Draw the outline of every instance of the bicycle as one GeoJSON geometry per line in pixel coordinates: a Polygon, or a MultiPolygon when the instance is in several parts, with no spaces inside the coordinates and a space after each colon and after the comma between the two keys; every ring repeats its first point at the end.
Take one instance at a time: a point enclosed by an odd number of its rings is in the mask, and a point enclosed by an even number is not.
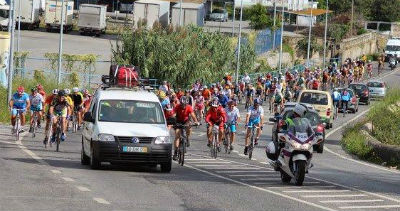
{"type": "Polygon", "coordinates": [[[218,139],[219,129],[219,125],[213,125],[212,132],[212,144],[210,148],[211,157],[216,159],[217,158],[218,150],[218,139]]]}
{"type": "Polygon", "coordinates": [[[251,130],[250,145],[248,147],[248,154],[250,161],[252,158],[252,154],[254,147],[255,139],[254,137],[256,128],[257,129],[259,129],[259,126],[257,126],[253,125],[251,128],[252,132],[251,130]]]}
{"type": "Polygon", "coordinates": [[[20,114],[23,113],[24,109],[15,109],[17,112],[15,122],[14,128],[13,129],[16,135],[16,141],[19,141],[20,138],[21,126],[20,114]]]}
{"type": "Polygon", "coordinates": [[[334,112],[333,114],[334,116],[333,117],[335,121],[338,117],[338,106],[336,105],[340,102],[334,102],[333,104],[334,108],[334,112]]]}
{"type": "Polygon", "coordinates": [[[202,110],[198,109],[196,105],[195,113],[196,117],[196,118],[201,125],[201,122],[203,118],[202,110]]]}
{"type": "Polygon", "coordinates": [[[252,97],[251,96],[247,96],[246,99],[245,109],[248,109],[251,105],[251,99],[252,97]]]}
{"type": "Polygon", "coordinates": [[[77,117],[78,113],[75,109],[72,116],[72,129],[73,133],[76,133],[77,132],[78,124],[78,119],[77,117]]]}
{"type": "Polygon", "coordinates": [[[186,125],[177,123],[172,127],[175,129],[180,129],[180,134],[179,147],[177,153],[178,158],[178,162],[182,167],[184,164],[185,155],[186,151],[187,143],[186,128],[193,126],[194,125],[186,125]]]}
{"type": "Polygon", "coordinates": [[[225,149],[225,153],[230,154],[231,144],[230,138],[231,136],[231,126],[237,124],[234,122],[230,123],[225,124],[225,136],[223,140],[224,145],[225,149]]]}
{"type": "Polygon", "coordinates": [[[343,102],[342,103],[343,117],[345,117],[345,115],[347,112],[347,103],[349,102],[345,101],[343,102]]]}
{"type": "Polygon", "coordinates": [[[34,138],[36,135],[37,125],[38,119],[39,121],[38,115],[39,117],[39,111],[34,111],[33,114],[33,124],[31,125],[32,131],[32,137],[34,138]]]}
{"type": "MultiPolygon", "coordinates": [[[[53,136],[54,134],[56,145],[56,152],[60,151],[59,150],[59,147],[61,139],[62,129],[62,123],[61,125],[62,118],[63,117],[59,116],[57,118],[57,125],[55,133],[53,134],[52,129],[53,125],[53,121],[51,118],[50,122],[48,134],[48,138],[50,138],[51,140],[52,134],[53,136]]],[[[47,148],[47,146],[48,140],[45,144],[45,148],[47,148]]],[[[50,140],[50,147],[52,147],[52,143],[50,140]]]]}

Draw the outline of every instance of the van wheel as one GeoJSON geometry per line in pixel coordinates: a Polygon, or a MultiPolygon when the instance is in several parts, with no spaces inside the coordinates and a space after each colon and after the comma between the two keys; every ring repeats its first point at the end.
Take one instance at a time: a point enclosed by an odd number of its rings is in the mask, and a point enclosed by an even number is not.
{"type": "Polygon", "coordinates": [[[164,163],[161,164],[161,172],[165,173],[169,173],[171,171],[172,167],[172,160],[171,158],[168,162],[164,163]]]}
{"type": "Polygon", "coordinates": [[[94,153],[94,149],[92,147],[91,152],[90,161],[90,165],[91,169],[99,169],[101,165],[100,161],[96,158],[94,153]]]}
{"type": "Polygon", "coordinates": [[[82,140],[81,155],[81,164],[84,165],[89,165],[90,163],[90,157],[88,157],[85,153],[84,149],[83,140],[82,140]]]}

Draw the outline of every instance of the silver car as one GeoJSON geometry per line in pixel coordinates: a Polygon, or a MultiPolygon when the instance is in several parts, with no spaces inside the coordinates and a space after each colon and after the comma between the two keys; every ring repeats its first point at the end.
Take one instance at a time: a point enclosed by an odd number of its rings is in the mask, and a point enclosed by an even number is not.
{"type": "Polygon", "coordinates": [[[373,98],[381,98],[385,97],[387,90],[388,87],[387,86],[385,82],[381,81],[370,81],[366,84],[369,90],[370,97],[373,98]]]}
{"type": "Polygon", "coordinates": [[[210,14],[209,18],[211,21],[215,21],[226,22],[228,21],[228,14],[226,10],[224,9],[214,9],[212,13],[210,14]]]}

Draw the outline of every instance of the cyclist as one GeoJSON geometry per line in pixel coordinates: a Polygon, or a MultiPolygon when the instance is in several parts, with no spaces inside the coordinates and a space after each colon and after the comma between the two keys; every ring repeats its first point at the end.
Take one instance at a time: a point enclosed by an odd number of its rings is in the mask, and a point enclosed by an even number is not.
{"type": "Polygon", "coordinates": [[[32,132],[33,130],[34,117],[34,113],[37,112],[38,114],[37,125],[39,129],[40,127],[40,122],[42,114],[43,104],[44,106],[44,100],[42,95],[38,93],[38,89],[36,88],[32,88],[31,90],[32,94],[30,96],[29,95],[31,104],[30,108],[31,112],[30,123],[30,127],[29,132],[32,132]]]}
{"type": "Polygon", "coordinates": [[[84,104],[84,110],[83,114],[89,110],[92,97],[89,92],[89,90],[85,89],[83,90],[84,104]]]}
{"type": "Polygon", "coordinates": [[[245,91],[246,97],[246,102],[247,106],[251,105],[251,103],[253,100],[254,94],[255,96],[255,91],[252,85],[253,84],[249,84],[246,89],[245,91]]]}
{"type": "Polygon", "coordinates": [[[341,97],[341,101],[343,113],[343,116],[345,116],[345,114],[347,111],[348,107],[348,103],[350,100],[350,95],[349,93],[345,88],[342,92],[341,97]]]}
{"type": "Polygon", "coordinates": [[[341,95],[339,91],[337,90],[339,89],[334,89],[333,93],[332,94],[333,103],[335,111],[333,112],[337,113],[339,111],[337,111],[339,107],[339,104],[341,99],[341,95]]]}
{"type": "Polygon", "coordinates": [[[286,87],[286,89],[284,95],[285,102],[289,102],[293,99],[293,95],[289,87],[286,87]]]}
{"type": "MultiPolygon", "coordinates": [[[[198,125],[198,120],[197,122],[196,116],[191,105],[189,105],[189,101],[187,97],[183,95],[180,99],[180,104],[175,106],[172,112],[176,114],[176,121],[178,124],[187,125],[190,123],[190,116],[194,122],[198,125]]],[[[175,145],[173,159],[176,160],[177,158],[177,149],[179,148],[179,144],[180,136],[181,132],[180,129],[176,129],[175,132],[175,145]]],[[[187,147],[190,147],[190,141],[191,129],[190,127],[186,127],[187,147]]]]}
{"type": "MultiPolygon", "coordinates": [[[[52,95],[48,96],[45,101],[45,107],[49,106],[48,107],[46,115],[46,121],[45,134],[45,138],[43,142],[45,144],[47,143],[48,137],[48,132],[50,124],[50,120],[51,120],[49,111],[51,110],[49,109],[52,103],[55,99],[58,94],[58,89],[53,89],[52,91],[52,95]]],[[[46,110],[46,109],[47,108],[43,109],[46,110]]]]}
{"type": "Polygon", "coordinates": [[[205,101],[208,101],[211,97],[211,92],[208,88],[207,86],[202,87],[204,88],[202,92],[202,95],[205,101]]]}
{"type": "Polygon", "coordinates": [[[232,143],[233,144],[235,140],[236,128],[240,119],[240,113],[238,109],[235,105],[235,103],[232,99],[228,102],[228,106],[225,110],[227,118],[227,123],[230,128],[230,133],[231,131],[230,137],[224,137],[227,139],[229,138],[230,140],[230,150],[234,150],[233,149],[232,143]]]}
{"type": "Polygon", "coordinates": [[[219,101],[220,105],[224,108],[226,107],[229,100],[229,99],[221,90],[218,96],[219,101]]]}
{"type": "Polygon", "coordinates": [[[262,107],[260,105],[260,101],[259,99],[255,99],[253,105],[248,110],[246,117],[246,122],[245,126],[247,127],[247,131],[246,135],[245,142],[244,154],[247,155],[248,153],[248,149],[250,136],[252,127],[254,126],[258,126],[258,127],[255,140],[254,139],[254,144],[258,146],[258,141],[261,134],[262,127],[263,123],[264,111],[262,107]]]}
{"type": "Polygon", "coordinates": [[[257,82],[256,89],[256,96],[258,97],[262,96],[263,90],[264,88],[263,83],[259,82],[257,82]]]}
{"type": "Polygon", "coordinates": [[[245,73],[244,78],[243,76],[242,81],[245,83],[246,87],[249,83],[250,85],[251,80],[248,74],[249,73],[245,73]]]}
{"type": "Polygon", "coordinates": [[[39,94],[42,95],[43,99],[46,99],[46,92],[44,90],[43,86],[39,84],[36,86],[36,87],[38,91],[39,94]]]}
{"type": "Polygon", "coordinates": [[[214,125],[219,125],[218,146],[217,148],[219,152],[220,150],[220,145],[222,142],[222,138],[224,134],[224,124],[226,123],[227,119],[225,111],[223,108],[219,103],[219,102],[218,98],[214,98],[211,103],[211,107],[208,111],[206,115],[207,131],[208,141],[207,146],[210,147],[212,142],[212,130],[214,125]]]}
{"type": "Polygon", "coordinates": [[[284,98],[280,90],[278,88],[275,92],[275,93],[272,99],[273,99],[273,108],[274,114],[276,114],[280,113],[281,110],[282,112],[284,105],[284,98]],[[279,113],[278,111],[278,107],[280,108],[279,113]]]}
{"type": "Polygon", "coordinates": [[[81,92],[80,92],[78,87],[75,87],[72,89],[73,93],[69,96],[71,96],[74,110],[70,112],[74,112],[77,111],[78,128],[77,128],[79,131],[82,123],[82,114],[83,108],[84,98],[81,92]]]}
{"type": "Polygon", "coordinates": [[[13,133],[14,133],[18,132],[14,130],[16,115],[17,117],[18,113],[17,109],[21,109],[23,111],[19,113],[21,121],[21,128],[19,132],[24,132],[23,127],[25,124],[25,115],[26,109],[30,107],[30,103],[29,96],[28,94],[24,92],[24,87],[20,85],[17,89],[17,91],[12,97],[9,103],[9,105],[11,109],[11,123],[13,127],[12,132],[13,133]]]}
{"type": "Polygon", "coordinates": [[[371,62],[371,60],[369,60],[367,66],[368,78],[372,78],[372,74],[373,66],[371,62]]]}
{"type": "MultiPolygon", "coordinates": [[[[204,115],[204,107],[205,107],[204,105],[205,101],[203,96],[202,95],[200,91],[197,91],[195,95],[195,110],[201,111],[200,112],[200,118],[203,119],[204,115]]],[[[200,119],[197,120],[200,121],[200,119]]]]}
{"type": "Polygon", "coordinates": [[[65,141],[66,137],[66,118],[69,112],[70,106],[67,101],[66,99],[66,95],[63,89],[58,92],[58,95],[53,101],[49,109],[49,114],[52,119],[53,127],[52,126],[53,131],[51,141],[53,144],[56,140],[54,135],[57,128],[58,118],[56,117],[61,117],[61,128],[62,132],[61,137],[61,141],[65,141]]]}

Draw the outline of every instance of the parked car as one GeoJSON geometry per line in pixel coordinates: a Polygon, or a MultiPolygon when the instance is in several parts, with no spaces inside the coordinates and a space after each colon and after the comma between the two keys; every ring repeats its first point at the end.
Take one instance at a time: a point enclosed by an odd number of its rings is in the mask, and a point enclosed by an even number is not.
{"type": "Polygon", "coordinates": [[[379,81],[370,81],[366,84],[369,90],[370,96],[372,98],[381,98],[385,97],[387,90],[388,87],[387,86],[385,82],[379,81]]]}
{"type": "MultiPolygon", "coordinates": [[[[359,104],[359,98],[357,98],[357,95],[356,95],[354,90],[349,88],[340,88],[342,89],[338,89],[342,94],[345,89],[349,92],[350,96],[350,100],[348,104],[347,110],[349,110],[354,113],[358,112],[359,104]]],[[[343,112],[342,108],[342,104],[340,104],[338,109],[339,109],[340,112],[343,112]]]]}
{"type": "MultiPolygon", "coordinates": [[[[318,144],[313,146],[314,150],[318,152],[318,153],[322,153],[323,151],[324,144],[325,140],[325,124],[320,116],[317,111],[313,109],[309,109],[308,105],[307,107],[308,109],[304,116],[306,118],[309,120],[313,128],[315,133],[323,137],[323,141],[318,144]]],[[[278,139],[278,133],[281,133],[283,128],[284,122],[287,117],[292,115],[294,107],[290,107],[286,108],[286,106],[284,110],[279,116],[273,117],[269,119],[271,122],[275,122],[272,128],[272,141],[277,141],[278,139]]]]}
{"type": "Polygon", "coordinates": [[[228,21],[228,11],[227,13],[226,9],[214,9],[210,15],[209,13],[209,20],[213,21],[217,21],[226,22],[228,21]]]}
{"type": "Polygon", "coordinates": [[[298,103],[303,103],[312,105],[314,108],[319,114],[322,119],[323,122],[326,123],[326,127],[327,129],[332,128],[333,124],[333,103],[331,95],[329,92],[316,90],[302,90],[299,95],[299,96],[297,100],[298,103]]]}
{"type": "Polygon", "coordinates": [[[367,86],[367,85],[360,83],[353,83],[349,85],[349,88],[353,89],[356,94],[359,98],[359,102],[365,103],[367,105],[371,104],[370,103],[369,90],[367,86]]]}

